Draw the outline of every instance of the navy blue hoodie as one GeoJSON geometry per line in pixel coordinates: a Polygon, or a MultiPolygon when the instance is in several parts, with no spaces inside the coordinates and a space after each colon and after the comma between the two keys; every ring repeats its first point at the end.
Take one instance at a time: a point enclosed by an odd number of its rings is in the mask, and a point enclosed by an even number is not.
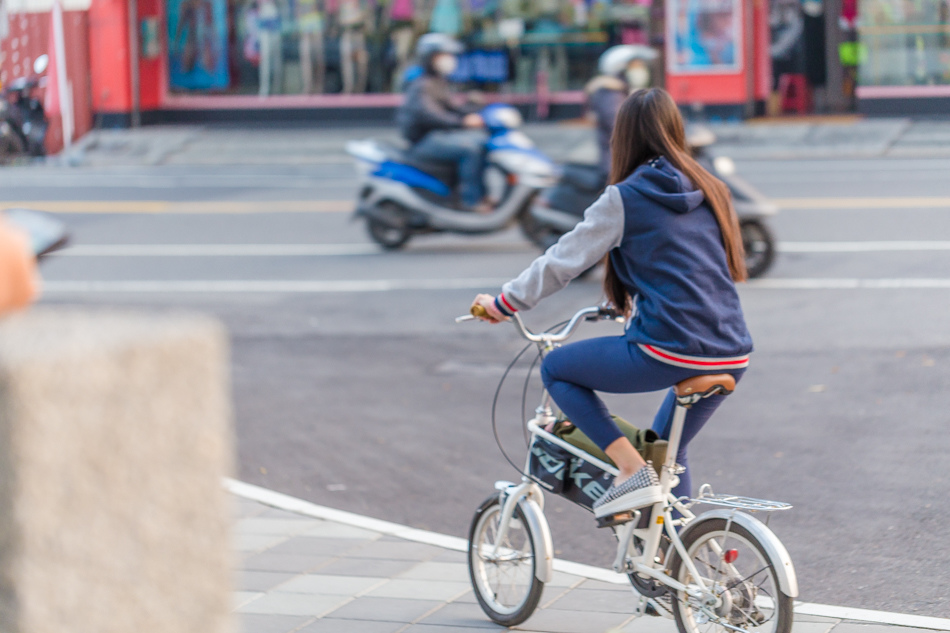
{"type": "Polygon", "coordinates": [[[730,274],[719,225],[701,190],[696,189],[683,174],[662,157],[643,165],[624,181],[610,188],[585,212],[584,220],[529,266],[519,277],[504,285],[499,301],[506,310],[529,309],[609,254],[617,275],[635,301],[635,312],[627,326],[626,337],[655,359],[675,365],[711,370],[746,367],[752,344],[735,286],[730,274]]]}

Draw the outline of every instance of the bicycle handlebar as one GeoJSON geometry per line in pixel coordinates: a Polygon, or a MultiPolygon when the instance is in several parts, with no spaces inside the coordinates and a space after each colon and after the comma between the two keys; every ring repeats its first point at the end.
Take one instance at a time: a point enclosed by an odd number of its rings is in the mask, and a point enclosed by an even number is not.
{"type": "MultiPolygon", "coordinates": [[[[537,343],[556,343],[564,341],[571,336],[581,320],[595,321],[601,319],[611,319],[618,320],[623,317],[613,308],[606,306],[591,306],[578,311],[558,333],[546,332],[538,334],[533,333],[525,326],[518,313],[513,314],[512,320],[524,339],[537,343]]],[[[489,316],[483,305],[474,305],[470,310],[470,315],[456,318],[456,323],[489,316]]]]}

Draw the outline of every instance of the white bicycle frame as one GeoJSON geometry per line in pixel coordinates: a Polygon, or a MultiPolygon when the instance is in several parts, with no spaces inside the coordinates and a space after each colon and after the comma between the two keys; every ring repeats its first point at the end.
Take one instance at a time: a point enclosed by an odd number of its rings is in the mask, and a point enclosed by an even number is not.
{"type": "MultiPolygon", "coordinates": [[[[679,482],[675,461],[691,397],[677,398],[665,460],[660,471],[660,484],[665,500],[649,507],[650,525],[645,528],[638,528],[642,512],[636,509],[629,521],[613,528],[618,539],[617,552],[612,568],[618,573],[636,573],[700,601],[706,608],[715,609],[721,602],[699,572],[685,548],[677,530],[698,518],[725,518],[728,532],[733,523],[741,525],[759,539],[776,565],[776,574],[781,592],[793,598],[798,596],[797,580],[789,555],[777,537],[761,522],[738,509],[769,511],[789,509],[789,504],[727,495],[713,495],[708,485],[701,487],[699,498],[675,497],[671,491],[679,482]],[[657,555],[664,530],[694,582],[686,586],[667,573],[666,566],[672,557],[668,553],[663,563],[657,563],[657,555]],[[698,517],[689,510],[698,501],[732,509],[708,512],[698,517]],[[642,553],[636,555],[634,536],[643,542],[642,553]],[[673,519],[674,509],[682,518],[673,519]]],[[[543,517],[544,502],[542,488],[525,475],[520,484],[501,481],[495,483],[503,502],[498,534],[488,557],[498,557],[516,507],[520,502],[528,506],[525,515],[539,541],[534,543],[537,558],[536,575],[543,583],[549,581],[552,574],[553,548],[549,527],[543,517]]],[[[615,476],[620,473],[616,468],[545,430],[556,419],[549,394],[545,390],[535,416],[526,423],[532,438],[539,437],[615,476]]],[[[571,336],[581,320],[601,317],[605,314],[599,306],[580,310],[560,332],[536,334],[529,332],[517,312],[512,318],[524,338],[537,344],[543,355],[571,336]]],[[[723,554],[718,543],[712,541],[710,545],[719,557],[723,554]]],[[[731,573],[738,573],[729,563],[723,563],[731,573]]],[[[475,317],[459,317],[459,321],[475,317]]]]}

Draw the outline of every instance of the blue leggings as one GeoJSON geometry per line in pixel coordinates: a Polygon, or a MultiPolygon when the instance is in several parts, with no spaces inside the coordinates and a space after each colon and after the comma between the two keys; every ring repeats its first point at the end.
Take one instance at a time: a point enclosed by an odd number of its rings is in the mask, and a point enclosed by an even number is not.
{"type": "MultiPolygon", "coordinates": [[[[693,376],[723,372],[683,368],[663,363],[648,356],[623,336],[586,339],[554,350],[545,357],[541,369],[542,380],[553,399],[567,417],[603,450],[623,435],[612,419],[603,401],[595,394],[594,390],[610,393],[639,393],[663,390],[693,376]]],[[[687,413],[676,461],[686,468],[673,492],[678,496],[691,495],[691,481],[687,455],[688,444],[698,433],[722,401],[723,397],[709,397],[695,404],[687,413]]],[[[668,439],[675,405],[674,392],[670,389],[655,417],[652,428],[664,439],[668,439]]],[[[738,382],[746,369],[729,371],[738,382]]]]}

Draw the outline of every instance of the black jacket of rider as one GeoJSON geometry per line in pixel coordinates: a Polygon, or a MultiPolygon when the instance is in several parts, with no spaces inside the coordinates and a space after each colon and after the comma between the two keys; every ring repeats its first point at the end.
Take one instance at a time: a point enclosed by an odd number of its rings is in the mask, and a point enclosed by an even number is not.
{"type": "Polygon", "coordinates": [[[604,177],[608,177],[611,167],[611,160],[610,141],[613,131],[615,119],[621,105],[628,95],[629,87],[623,80],[611,76],[601,75],[591,80],[585,87],[589,109],[595,116],[598,139],[599,153],[599,165],[604,177]]]}
{"type": "Polygon", "coordinates": [[[452,91],[446,79],[431,73],[426,73],[410,83],[407,89],[404,102],[398,109],[396,119],[403,136],[413,144],[417,143],[431,131],[463,128],[463,121],[466,111],[454,105],[451,99],[452,91]]]}

